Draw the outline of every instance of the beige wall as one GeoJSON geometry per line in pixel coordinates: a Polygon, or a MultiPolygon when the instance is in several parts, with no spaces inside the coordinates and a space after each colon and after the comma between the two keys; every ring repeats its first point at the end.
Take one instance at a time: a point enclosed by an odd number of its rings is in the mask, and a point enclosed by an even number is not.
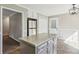
{"type": "Polygon", "coordinates": [[[61,28],[74,29],[79,29],[79,15],[74,15],[64,14],[66,15],[61,15],[59,18],[59,24],[60,28],[61,28]]]}
{"type": "Polygon", "coordinates": [[[61,30],[61,34],[62,32],[63,37],[67,37],[71,35],[73,33],[77,31],[79,32],[79,15],[74,15],[64,14],[66,15],[61,15],[59,18],[59,27],[61,30]]]}
{"type": "Polygon", "coordinates": [[[65,14],[61,14],[63,15],[59,15],[50,17],[51,18],[57,17],[59,20],[58,19],[59,25],[59,29],[58,27],[59,33],[59,35],[63,37],[64,38],[66,38],[73,33],[77,31],[79,31],[79,15],[73,15],[65,14]]]}
{"type": "Polygon", "coordinates": [[[58,18],[59,20],[59,28],[62,29],[60,28],[65,29],[66,28],[67,29],[79,29],[79,25],[78,27],[79,23],[78,24],[79,20],[77,19],[79,19],[79,15],[75,15],[65,14],[61,14],[63,15],[52,16],[48,18],[58,18]],[[76,28],[74,28],[74,27],[75,27],[76,28]]]}

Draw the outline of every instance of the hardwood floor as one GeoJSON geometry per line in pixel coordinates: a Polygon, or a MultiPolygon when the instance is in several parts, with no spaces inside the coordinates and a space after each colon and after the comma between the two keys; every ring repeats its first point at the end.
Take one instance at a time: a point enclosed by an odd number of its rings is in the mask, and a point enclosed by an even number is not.
{"type": "Polygon", "coordinates": [[[20,53],[20,48],[19,50],[20,45],[21,44],[8,36],[4,36],[3,39],[3,53],[6,54],[10,54],[10,53],[12,54],[15,53],[13,54],[20,53]]]}
{"type": "MultiPolygon", "coordinates": [[[[3,53],[6,54],[23,54],[21,52],[22,50],[20,49],[24,49],[20,47],[20,43],[16,41],[8,36],[4,36],[3,41],[3,53]]],[[[64,40],[58,39],[57,42],[57,54],[79,54],[79,49],[77,49],[73,47],[68,45],[69,44],[64,43],[64,40]]]]}
{"type": "Polygon", "coordinates": [[[69,45],[63,42],[65,41],[60,39],[57,41],[57,54],[79,54],[79,49],[76,48],[69,45]]]}

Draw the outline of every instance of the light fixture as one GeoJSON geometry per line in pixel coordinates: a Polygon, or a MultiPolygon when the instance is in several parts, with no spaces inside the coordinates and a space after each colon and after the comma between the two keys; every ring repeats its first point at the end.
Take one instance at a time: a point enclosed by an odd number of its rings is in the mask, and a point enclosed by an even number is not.
{"type": "Polygon", "coordinates": [[[70,9],[69,10],[69,14],[74,15],[79,13],[79,8],[75,7],[76,4],[72,4],[73,7],[70,9]]]}

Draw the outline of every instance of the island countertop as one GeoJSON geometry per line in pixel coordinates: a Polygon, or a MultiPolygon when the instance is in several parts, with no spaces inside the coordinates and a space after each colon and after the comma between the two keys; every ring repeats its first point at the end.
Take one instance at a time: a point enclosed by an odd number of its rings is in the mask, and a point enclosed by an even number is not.
{"type": "Polygon", "coordinates": [[[34,46],[38,46],[43,43],[51,39],[52,38],[53,39],[56,35],[45,33],[41,33],[39,34],[26,37],[20,38],[20,40],[30,44],[34,46]]]}

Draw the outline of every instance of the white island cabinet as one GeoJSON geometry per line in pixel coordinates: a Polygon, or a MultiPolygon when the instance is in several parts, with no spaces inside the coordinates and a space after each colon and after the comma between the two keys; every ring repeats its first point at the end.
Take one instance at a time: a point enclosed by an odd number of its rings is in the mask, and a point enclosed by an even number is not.
{"type": "Polygon", "coordinates": [[[37,36],[33,35],[28,37],[20,38],[20,42],[21,46],[22,50],[21,48],[21,53],[28,54],[53,54],[54,52],[54,37],[57,37],[53,35],[46,34],[42,33],[44,34],[37,34],[37,36]]]}

